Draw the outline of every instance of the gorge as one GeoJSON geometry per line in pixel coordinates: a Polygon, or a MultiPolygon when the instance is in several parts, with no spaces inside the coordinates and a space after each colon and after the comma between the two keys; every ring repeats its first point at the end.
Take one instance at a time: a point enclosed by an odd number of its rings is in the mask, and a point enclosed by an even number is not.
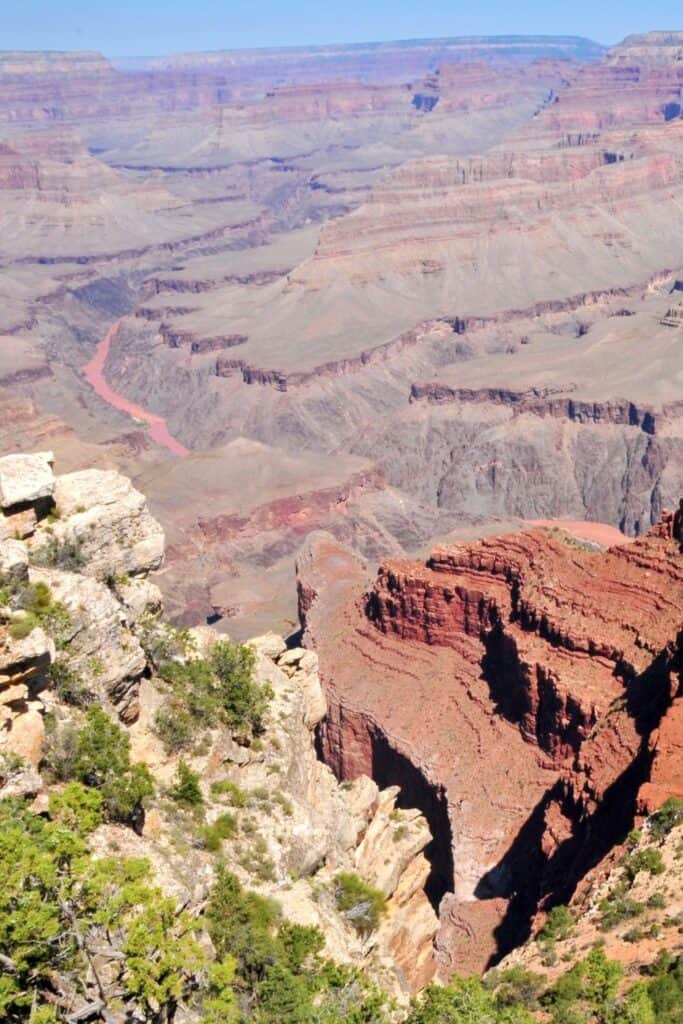
{"type": "MultiPolygon", "coordinates": [[[[76,942],[77,977],[40,967],[53,1021],[117,1024],[340,1024],[433,1024],[429,1001],[474,994],[484,1008],[475,1024],[678,1024],[657,1008],[657,984],[680,987],[683,670],[683,32],[647,32],[607,48],[577,36],[473,37],[109,59],[98,53],[0,51],[0,814],[19,851],[65,827],[87,863],[145,860],[178,922],[188,908],[202,956],[173,938],[188,966],[179,1001],[140,1003],[128,953],[85,908],[94,959],[76,942]],[[152,779],[127,817],[110,810],[96,771],[76,772],[74,746],[85,731],[129,780],[152,779]],[[563,1007],[563,992],[600,955],[621,966],[608,1006],[563,1007]],[[652,984],[656,992],[639,1018],[630,1005],[652,984]],[[266,1004],[273,991],[291,1000],[289,1017],[266,1004]],[[216,920],[245,926],[227,941],[216,920]]],[[[10,979],[12,1020],[34,1022],[13,983],[39,991],[0,927],[0,966],[10,979]]]]}

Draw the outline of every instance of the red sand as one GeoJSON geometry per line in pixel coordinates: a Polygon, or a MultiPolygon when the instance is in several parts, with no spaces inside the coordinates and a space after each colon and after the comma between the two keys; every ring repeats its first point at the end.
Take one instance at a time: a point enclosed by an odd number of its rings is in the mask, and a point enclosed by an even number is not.
{"type": "Polygon", "coordinates": [[[611,525],[599,522],[541,519],[527,521],[531,526],[536,526],[562,529],[574,537],[608,547],[632,543],[634,538],[628,537],[615,527],[611,525]]]}
{"type": "Polygon", "coordinates": [[[150,425],[149,434],[156,443],[166,448],[176,456],[183,457],[190,455],[190,451],[169,433],[165,420],[130,401],[110,388],[103,375],[104,368],[112,342],[119,328],[120,320],[110,327],[102,341],[98,344],[95,355],[91,361],[83,367],[85,378],[99,396],[115,408],[126,413],[135,419],[144,421],[150,425]]]}

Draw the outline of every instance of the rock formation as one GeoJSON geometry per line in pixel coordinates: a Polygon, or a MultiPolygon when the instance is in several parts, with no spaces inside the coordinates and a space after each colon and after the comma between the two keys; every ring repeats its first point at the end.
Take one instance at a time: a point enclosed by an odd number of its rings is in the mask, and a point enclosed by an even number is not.
{"type": "Polygon", "coordinates": [[[683,580],[677,544],[654,536],[600,553],[555,528],[434,549],[426,564],[392,560],[381,565],[374,586],[353,556],[324,535],[316,535],[299,563],[299,601],[307,642],[316,648],[330,709],[319,734],[324,757],[342,780],[365,772],[383,783],[403,783],[403,794],[423,810],[437,839],[431,854],[433,894],[443,923],[439,943],[444,971],[481,969],[524,939],[540,906],[567,899],[587,870],[624,838],[639,807],[651,811],[679,790],[676,727],[681,690],[681,603],[683,580]]]}
{"type": "MultiPolygon", "coordinates": [[[[54,476],[52,452],[0,457],[0,483],[5,539],[0,540],[0,798],[39,793],[46,787],[41,773],[52,730],[78,720],[79,708],[98,705],[125,725],[135,759],[148,765],[162,784],[171,782],[179,760],[162,745],[154,722],[169,693],[150,652],[151,636],[164,634],[161,593],[147,577],[161,562],[165,538],[141,494],[119,473],[91,469],[54,476]],[[24,540],[5,536],[22,521],[24,540]]],[[[250,794],[249,830],[257,830],[263,847],[254,864],[240,854],[237,840],[227,853],[239,878],[278,899],[291,922],[322,927],[328,955],[344,962],[364,965],[401,999],[430,981],[436,966],[432,947],[439,922],[424,890],[431,867],[423,852],[432,840],[427,822],[418,809],[397,807],[398,788],[382,789],[368,777],[341,786],[315,753],[314,732],[327,708],[318,677],[316,655],[302,649],[288,649],[284,641],[271,633],[250,642],[256,656],[255,677],[270,695],[267,724],[259,749],[240,746],[225,728],[215,729],[191,763],[200,771],[208,805],[209,827],[223,811],[211,785],[228,782],[234,791],[250,794]],[[373,934],[359,934],[337,908],[333,894],[334,879],[340,871],[352,871],[386,897],[386,911],[373,934]],[[258,865],[268,863],[259,883],[258,865]]],[[[152,860],[162,881],[195,901],[205,896],[216,866],[208,851],[183,863],[168,845],[167,832],[173,827],[162,802],[149,813],[142,838],[105,826],[92,839],[104,856],[109,841],[152,860]]],[[[197,630],[192,641],[197,651],[208,652],[220,637],[208,630],[197,630]]]]}

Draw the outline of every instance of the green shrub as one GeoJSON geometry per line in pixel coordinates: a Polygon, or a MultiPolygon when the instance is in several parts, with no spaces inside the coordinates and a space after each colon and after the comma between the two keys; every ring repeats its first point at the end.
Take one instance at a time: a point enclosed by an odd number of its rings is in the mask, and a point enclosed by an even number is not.
{"type": "Polygon", "coordinates": [[[294,808],[292,803],[282,792],[276,792],[273,796],[273,801],[280,806],[285,816],[290,817],[294,814],[294,808]]]}
{"type": "Polygon", "coordinates": [[[413,1003],[405,1024],[498,1024],[533,1024],[533,1019],[528,1010],[520,1006],[514,1006],[501,1009],[497,1006],[495,998],[477,977],[455,978],[445,987],[429,986],[413,1003]]]}
{"type": "Polygon", "coordinates": [[[60,540],[53,536],[49,538],[47,544],[34,554],[34,561],[36,565],[43,565],[72,572],[77,572],[85,566],[87,562],[83,549],[83,542],[76,537],[60,540]]]}
{"type": "Polygon", "coordinates": [[[219,798],[226,796],[233,807],[240,808],[246,807],[248,799],[247,794],[242,790],[236,784],[229,780],[222,780],[211,784],[211,793],[212,797],[219,798]]]}
{"type": "Polygon", "coordinates": [[[578,1024],[583,1021],[606,1020],[611,1013],[611,1009],[622,975],[622,968],[618,963],[608,960],[602,948],[596,947],[583,959],[579,961],[554,984],[541,998],[542,1005],[551,1012],[553,1021],[557,1024],[567,1024],[574,1021],[578,1024]]]}
{"type": "Polygon", "coordinates": [[[87,1004],[103,996],[110,1004],[120,998],[129,1006],[134,999],[135,1017],[146,1021],[171,1020],[177,1001],[190,999],[203,980],[205,957],[194,938],[195,925],[189,916],[149,884],[149,864],[124,857],[93,859],[81,835],[69,827],[68,818],[72,814],[89,828],[94,792],[67,786],[55,811],[58,820],[50,821],[31,812],[24,801],[0,800],[0,948],[4,963],[0,979],[0,1019],[15,1024],[53,1024],[68,1017],[60,1010],[65,991],[78,992],[87,1004]],[[101,973],[95,982],[89,957],[92,944],[110,945],[110,936],[116,936],[117,971],[101,973]]]}
{"type": "Polygon", "coordinates": [[[386,909],[386,897],[381,891],[368,885],[356,874],[345,872],[337,875],[333,883],[333,890],[336,903],[338,909],[352,925],[359,934],[368,935],[377,928],[381,917],[386,909]]]}
{"type": "Polygon", "coordinates": [[[10,633],[16,639],[22,639],[39,625],[54,638],[59,647],[66,641],[71,623],[71,617],[63,604],[54,600],[49,586],[43,580],[33,584],[26,584],[15,591],[12,600],[13,607],[26,613],[24,618],[14,620],[10,627],[10,633]]]}
{"type": "MultiPolygon", "coordinates": [[[[168,752],[195,749],[205,730],[224,723],[234,733],[248,741],[263,728],[263,720],[272,691],[268,685],[261,685],[253,678],[254,652],[250,647],[233,644],[227,640],[218,642],[212,650],[210,660],[195,658],[184,662],[167,659],[160,664],[159,674],[171,689],[171,699],[167,706],[158,712],[155,723],[157,731],[168,752]]],[[[166,648],[165,644],[158,644],[153,653],[156,660],[166,648]]],[[[188,646],[176,638],[178,646],[188,646]]]]}
{"type": "Polygon", "coordinates": [[[231,838],[236,834],[237,828],[236,820],[233,815],[226,813],[220,816],[213,824],[205,826],[201,831],[201,836],[206,848],[214,853],[220,850],[223,840],[231,838]]]}
{"type": "Polygon", "coordinates": [[[566,940],[572,933],[575,924],[573,916],[568,907],[560,905],[551,909],[543,926],[539,934],[540,940],[559,941],[566,940]]]}
{"type": "Polygon", "coordinates": [[[601,901],[598,907],[601,914],[600,927],[601,931],[610,931],[627,920],[641,915],[644,911],[644,904],[626,896],[613,895],[601,901]]]}
{"type": "Polygon", "coordinates": [[[96,789],[89,789],[79,782],[71,782],[66,785],[61,793],[54,793],[49,796],[49,812],[51,819],[67,827],[80,835],[86,835],[93,831],[104,819],[104,799],[101,792],[96,789]]]}
{"type": "Polygon", "coordinates": [[[519,964],[496,975],[494,991],[497,1006],[502,1008],[522,1006],[530,1010],[536,1010],[538,1006],[538,1000],[544,984],[543,976],[527,970],[519,964]]]}
{"type": "Polygon", "coordinates": [[[677,826],[683,823],[683,798],[671,797],[664,803],[660,809],[649,818],[649,825],[651,833],[658,839],[663,839],[677,826]]]}
{"type": "Polygon", "coordinates": [[[664,873],[665,867],[661,853],[658,849],[646,848],[635,852],[625,859],[624,864],[624,869],[629,881],[633,882],[638,874],[642,871],[654,875],[658,875],[664,873]]]}
{"type": "Polygon", "coordinates": [[[258,734],[263,728],[263,721],[272,692],[268,685],[260,685],[252,678],[255,661],[255,652],[251,647],[244,645],[236,645],[226,640],[218,642],[211,651],[210,662],[218,681],[221,704],[227,724],[236,731],[249,731],[258,734]]]}
{"type": "Polygon", "coordinates": [[[176,782],[169,792],[171,797],[177,802],[189,806],[200,806],[203,802],[203,798],[199,783],[199,774],[191,769],[183,760],[178,764],[176,782]]]}
{"type": "Polygon", "coordinates": [[[280,927],[278,934],[278,941],[287,967],[297,973],[323,950],[325,943],[325,938],[322,932],[316,927],[306,926],[285,921],[280,927]]]}
{"type": "Polygon", "coordinates": [[[648,994],[654,1011],[657,1024],[679,1024],[683,1017],[683,956],[676,959],[670,957],[668,966],[654,977],[648,984],[648,994]]]}
{"type": "Polygon", "coordinates": [[[8,631],[11,638],[15,640],[22,640],[29,636],[31,632],[40,625],[39,621],[35,615],[29,613],[19,618],[13,619],[10,623],[8,631]]]}
{"type": "Polygon", "coordinates": [[[167,753],[174,754],[184,750],[191,749],[195,741],[196,731],[194,723],[188,711],[184,707],[173,704],[169,706],[163,706],[157,712],[155,718],[155,730],[162,742],[167,753]]]}
{"type": "Polygon", "coordinates": [[[100,707],[88,707],[83,726],[78,729],[70,723],[54,731],[48,738],[45,766],[57,780],[75,780],[101,792],[106,820],[137,824],[145,801],[154,791],[149,769],[144,764],[132,764],[130,760],[130,738],[100,707]]]}
{"type": "Polygon", "coordinates": [[[258,987],[259,1011],[259,1021],[263,1024],[308,1024],[313,1018],[313,1006],[311,996],[304,979],[300,978],[282,964],[273,964],[266,969],[263,979],[258,987]]]}
{"type": "Polygon", "coordinates": [[[93,701],[94,697],[86,686],[81,676],[75,671],[63,660],[57,659],[49,667],[49,676],[51,684],[59,700],[68,705],[79,707],[85,707],[93,701]]]}

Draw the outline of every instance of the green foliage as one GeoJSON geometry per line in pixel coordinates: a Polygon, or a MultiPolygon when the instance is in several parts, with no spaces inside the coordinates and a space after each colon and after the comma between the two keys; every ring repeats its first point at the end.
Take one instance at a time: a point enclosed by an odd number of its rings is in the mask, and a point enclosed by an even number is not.
{"type": "Polygon", "coordinates": [[[223,840],[231,838],[236,834],[237,828],[237,823],[235,817],[228,813],[220,815],[213,824],[205,826],[201,829],[200,835],[206,848],[213,852],[217,852],[221,848],[223,840]]]}
{"type": "Polygon", "coordinates": [[[648,993],[655,1015],[656,1024],[679,1024],[683,1017],[683,957],[675,958],[665,951],[661,951],[654,966],[655,977],[648,984],[648,993]]]}
{"type": "Polygon", "coordinates": [[[502,972],[493,972],[493,977],[490,982],[487,976],[485,983],[487,988],[492,987],[495,994],[496,1003],[498,1007],[509,1007],[522,1006],[530,1010],[536,1010],[538,1006],[538,1000],[545,981],[543,976],[527,970],[519,964],[502,972]]]}
{"type": "MultiPolygon", "coordinates": [[[[50,994],[70,986],[73,998],[88,984],[93,985],[90,949],[106,948],[115,936],[121,945],[112,949],[119,959],[123,990],[134,998],[149,1022],[165,1019],[177,1000],[188,996],[200,984],[203,955],[194,939],[194,923],[148,882],[149,868],[146,862],[123,858],[93,860],[81,836],[68,827],[69,815],[74,814],[81,824],[95,809],[84,788],[66,787],[60,804],[52,804],[56,820],[50,821],[31,813],[23,801],[0,801],[0,872],[4,883],[0,889],[0,954],[5,968],[0,978],[0,1019],[17,1024],[64,1020],[50,1003],[50,994]]],[[[91,999],[99,995],[93,986],[91,999]]]]}
{"type": "Polygon", "coordinates": [[[105,819],[131,824],[138,818],[145,800],[153,794],[153,784],[148,768],[142,764],[132,764],[130,760],[130,738],[100,707],[91,707],[86,710],[84,723],[80,730],[69,724],[57,730],[50,739],[46,753],[46,766],[58,780],[74,780],[101,791],[105,819]]]}
{"type": "Polygon", "coordinates": [[[316,928],[284,921],[279,929],[278,939],[284,961],[288,969],[295,972],[300,972],[307,963],[313,961],[323,949],[325,942],[323,934],[316,928]]]}
{"type": "Polygon", "coordinates": [[[221,960],[213,963],[209,966],[208,973],[209,992],[202,1005],[203,1013],[200,1024],[238,1024],[241,1016],[234,991],[232,987],[235,976],[236,963],[232,957],[227,956],[221,960]]]}
{"type": "Polygon", "coordinates": [[[660,840],[664,839],[676,826],[683,824],[683,798],[672,797],[667,799],[660,809],[649,818],[649,825],[651,833],[654,837],[660,840]]]}
{"type": "Polygon", "coordinates": [[[38,627],[40,623],[35,615],[29,613],[19,618],[13,619],[10,623],[8,631],[11,638],[18,641],[24,639],[29,636],[32,631],[38,627]]]}
{"type": "Polygon", "coordinates": [[[276,963],[267,968],[258,989],[259,1008],[256,1019],[260,1024],[306,1024],[312,1020],[313,1006],[310,992],[305,980],[295,974],[282,964],[276,963]]]}
{"type": "Polygon", "coordinates": [[[24,616],[13,620],[8,628],[13,639],[22,639],[29,635],[32,630],[40,626],[55,639],[58,645],[63,645],[67,637],[71,623],[70,615],[64,605],[54,600],[49,586],[42,581],[32,584],[27,584],[15,590],[11,600],[12,609],[24,611],[24,616]]]}
{"type": "Polygon", "coordinates": [[[217,798],[227,797],[231,805],[236,808],[243,808],[247,806],[248,798],[247,794],[234,783],[228,780],[220,780],[222,781],[212,783],[210,788],[212,797],[217,798]]]}
{"type": "Polygon", "coordinates": [[[93,701],[93,695],[88,689],[81,676],[68,665],[66,661],[57,658],[50,666],[49,675],[52,686],[58,699],[68,705],[79,707],[85,707],[93,701]]]}
{"type": "Polygon", "coordinates": [[[145,1019],[154,1020],[160,1006],[175,1006],[185,991],[188,975],[193,977],[203,964],[203,955],[195,936],[198,924],[185,912],[179,913],[173,899],[163,898],[158,891],[153,899],[147,903],[129,926],[123,948],[126,957],[127,971],[125,982],[126,991],[134,997],[145,1013],[145,1019]]]}
{"type": "Polygon", "coordinates": [[[269,686],[260,685],[253,677],[255,654],[251,648],[220,640],[214,647],[209,660],[199,658],[183,661],[169,659],[161,662],[159,673],[170,688],[170,702],[156,714],[155,727],[168,752],[194,749],[206,730],[223,723],[235,734],[248,741],[263,729],[263,721],[272,692],[269,686]]]}
{"type": "Polygon", "coordinates": [[[641,915],[644,911],[644,904],[620,893],[616,892],[599,902],[598,908],[601,914],[600,927],[601,931],[609,931],[628,920],[641,915]]]}
{"type": "Polygon", "coordinates": [[[206,916],[209,933],[219,958],[229,955],[235,959],[239,977],[243,983],[253,984],[262,977],[267,966],[278,961],[276,930],[280,922],[281,914],[277,904],[256,894],[244,891],[236,877],[220,865],[210,899],[206,916]]]}
{"type": "Polygon", "coordinates": [[[605,1021],[611,1013],[622,974],[622,968],[618,963],[608,960],[602,948],[597,946],[584,959],[579,961],[555,983],[553,987],[543,996],[542,1003],[552,1012],[552,1020],[558,1024],[573,1021],[605,1021]]]}
{"type": "Polygon", "coordinates": [[[449,986],[442,987],[430,986],[413,1004],[405,1024],[533,1024],[533,1019],[528,1010],[519,1005],[503,1006],[498,1005],[493,994],[486,989],[478,977],[454,979],[449,986]]]}
{"type": "Polygon", "coordinates": [[[319,1024],[386,1024],[384,996],[358,971],[320,958],[325,938],[319,930],[284,921],[277,904],[254,893],[244,890],[235,876],[220,865],[206,912],[208,930],[220,962],[226,959],[235,966],[233,984],[247,1019],[262,1024],[306,1024],[309,1020],[319,1024]]]}
{"type": "Polygon", "coordinates": [[[574,919],[571,912],[568,907],[561,905],[552,908],[549,913],[545,922],[539,934],[540,940],[560,941],[569,938],[574,928],[574,919]]]}
{"type": "Polygon", "coordinates": [[[630,989],[616,1011],[616,1019],[621,1024],[656,1024],[656,1015],[645,983],[638,983],[630,989]]]}
{"type": "Polygon", "coordinates": [[[76,537],[60,539],[52,536],[42,548],[34,553],[33,559],[36,564],[60,569],[72,572],[79,572],[86,564],[87,560],[83,551],[82,541],[76,537]]]}
{"type": "Polygon", "coordinates": [[[101,792],[96,789],[88,789],[79,782],[69,782],[61,792],[51,794],[49,800],[49,812],[52,819],[82,836],[89,834],[103,821],[104,815],[103,805],[104,799],[101,792]]]}
{"type": "Polygon", "coordinates": [[[203,802],[203,798],[199,782],[199,774],[191,769],[183,760],[178,763],[176,783],[170,790],[170,795],[176,802],[192,807],[200,806],[203,802]]]}
{"type": "Polygon", "coordinates": [[[386,908],[386,898],[381,891],[368,885],[356,874],[345,872],[337,875],[334,880],[334,894],[337,907],[360,935],[368,935],[377,928],[380,919],[386,908]]]}
{"type": "Polygon", "coordinates": [[[633,853],[624,860],[624,869],[629,881],[633,882],[640,871],[655,875],[664,873],[665,867],[661,853],[659,850],[651,848],[644,848],[633,853]]]}
{"type": "Polygon", "coordinates": [[[196,738],[196,728],[191,716],[187,710],[176,702],[172,701],[158,710],[155,717],[155,730],[162,742],[167,753],[174,754],[193,748],[196,738]]]}

